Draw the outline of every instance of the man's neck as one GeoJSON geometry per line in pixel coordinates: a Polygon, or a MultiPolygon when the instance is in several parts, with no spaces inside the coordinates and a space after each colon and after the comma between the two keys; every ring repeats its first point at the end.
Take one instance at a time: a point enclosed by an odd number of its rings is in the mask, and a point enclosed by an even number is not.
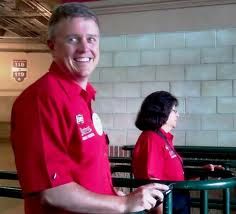
{"type": "Polygon", "coordinates": [[[78,84],[82,89],[86,90],[88,82],[87,78],[86,80],[76,79],[78,80],[74,80],[76,84],[78,84]]]}

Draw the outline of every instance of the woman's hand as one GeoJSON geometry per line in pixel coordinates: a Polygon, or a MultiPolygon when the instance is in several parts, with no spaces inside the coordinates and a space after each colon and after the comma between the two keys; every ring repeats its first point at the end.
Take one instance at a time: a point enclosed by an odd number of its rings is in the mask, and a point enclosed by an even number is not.
{"type": "Polygon", "coordinates": [[[218,165],[208,164],[201,167],[210,171],[220,170],[224,170],[225,169],[222,165],[218,165]]]}

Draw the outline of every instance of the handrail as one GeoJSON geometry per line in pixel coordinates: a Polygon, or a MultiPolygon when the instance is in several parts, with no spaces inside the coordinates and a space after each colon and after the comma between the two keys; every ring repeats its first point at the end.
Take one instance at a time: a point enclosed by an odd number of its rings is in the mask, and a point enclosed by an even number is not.
{"type": "Polygon", "coordinates": [[[177,189],[194,190],[209,190],[227,188],[232,188],[236,187],[236,177],[231,177],[233,178],[229,178],[217,180],[199,180],[187,181],[183,181],[175,182],[174,184],[174,188],[177,189]]]}
{"type": "Polygon", "coordinates": [[[18,176],[16,171],[6,171],[0,170],[0,179],[14,180],[18,180],[18,176]]]}
{"type": "MultiPolygon", "coordinates": [[[[136,188],[142,185],[155,182],[156,183],[173,184],[173,189],[176,190],[197,190],[201,192],[201,196],[200,197],[201,201],[200,205],[200,213],[203,214],[207,214],[208,212],[208,190],[218,190],[222,189],[223,191],[223,200],[222,200],[224,207],[224,213],[226,214],[230,214],[230,189],[236,187],[236,177],[231,177],[233,178],[229,178],[217,180],[204,180],[182,181],[175,181],[151,180],[134,179],[122,178],[113,178],[113,185],[117,187],[123,187],[136,188]]],[[[167,197],[166,201],[167,205],[165,209],[165,213],[172,214],[172,210],[169,208],[172,207],[172,193],[170,193],[167,197]]]]}
{"type": "Polygon", "coordinates": [[[4,186],[0,186],[0,197],[16,198],[21,199],[23,198],[22,193],[22,192],[21,188],[15,187],[4,186]]]}
{"type": "Polygon", "coordinates": [[[207,180],[191,181],[177,182],[173,185],[174,189],[181,190],[200,190],[200,197],[201,201],[200,206],[200,213],[203,214],[207,214],[208,212],[208,190],[217,190],[222,189],[223,191],[223,195],[224,213],[226,214],[230,214],[230,189],[236,187],[236,177],[231,177],[233,178],[228,178],[220,180],[207,180]]]}

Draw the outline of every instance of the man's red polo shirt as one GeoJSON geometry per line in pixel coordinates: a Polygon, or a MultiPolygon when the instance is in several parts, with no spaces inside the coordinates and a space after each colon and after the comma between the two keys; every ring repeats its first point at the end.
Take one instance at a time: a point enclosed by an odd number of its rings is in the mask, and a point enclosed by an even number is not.
{"type": "Polygon", "coordinates": [[[176,152],[173,146],[172,139],[173,141],[173,135],[169,133],[165,133],[162,129],[161,131],[168,141],[168,146],[164,139],[154,131],[143,131],[138,139],[134,149],[133,154],[132,167],[135,178],[144,179],[157,178],[163,180],[174,180],[172,181],[184,180],[184,175],[183,171],[182,160],[180,156],[176,152]]]}
{"type": "MultiPolygon", "coordinates": [[[[76,182],[91,191],[97,193],[114,195],[111,179],[110,168],[107,151],[107,143],[98,117],[92,112],[91,103],[95,96],[95,90],[88,83],[86,91],[74,82],[53,63],[50,68],[50,71],[29,87],[18,97],[13,106],[12,115],[11,139],[13,148],[15,155],[16,166],[19,177],[20,184],[25,195],[25,207],[26,213],[46,213],[46,211],[41,207],[38,194],[34,194],[50,188],[71,182],[76,182]]],[[[57,214],[66,212],[55,211],[57,214]]]]}

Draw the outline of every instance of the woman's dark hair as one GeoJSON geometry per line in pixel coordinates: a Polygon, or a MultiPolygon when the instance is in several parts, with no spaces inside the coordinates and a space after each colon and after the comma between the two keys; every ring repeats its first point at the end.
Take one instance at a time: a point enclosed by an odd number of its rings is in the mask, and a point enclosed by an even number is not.
{"type": "Polygon", "coordinates": [[[171,93],[164,91],[158,91],[153,93],[152,93],[145,98],[142,104],[139,112],[136,119],[135,124],[138,129],[142,131],[147,130],[154,130],[152,131],[158,130],[161,126],[165,124],[173,107],[174,106],[178,106],[178,102],[177,98],[172,95],[171,93]]]}

